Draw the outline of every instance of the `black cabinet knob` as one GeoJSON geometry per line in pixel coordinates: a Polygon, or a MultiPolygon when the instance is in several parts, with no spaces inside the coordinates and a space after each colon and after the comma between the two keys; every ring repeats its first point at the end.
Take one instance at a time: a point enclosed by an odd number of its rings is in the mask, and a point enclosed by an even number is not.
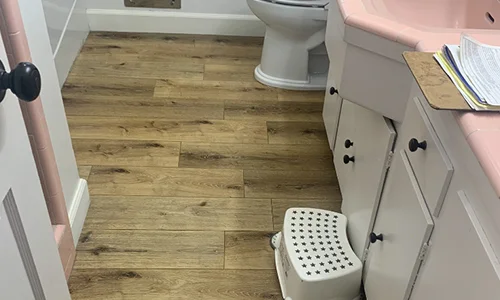
{"type": "Polygon", "coordinates": [[[377,242],[379,239],[379,241],[383,241],[384,239],[383,234],[380,234],[378,235],[372,232],[370,235],[370,241],[372,244],[377,242]]]}
{"type": "Polygon", "coordinates": [[[344,145],[346,149],[347,147],[347,149],[354,145],[354,144],[350,139],[346,139],[344,145]]]}
{"type": "Polygon", "coordinates": [[[335,87],[331,87],[330,90],[330,95],[333,95],[338,93],[338,91],[335,87]]]}
{"type": "Polygon", "coordinates": [[[28,62],[20,62],[10,73],[6,72],[3,64],[0,60],[0,103],[4,98],[7,89],[10,89],[19,99],[30,102],[34,100],[39,96],[41,89],[41,76],[39,71],[36,66],[28,62]]]}
{"type": "Polygon", "coordinates": [[[419,142],[416,138],[412,138],[409,142],[408,147],[411,152],[416,152],[419,148],[423,150],[426,150],[427,146],[427,142],[425,141],[419,142]]]}
{"type": "Polygon", "coordinates": [[[355,160],[354,156],[350,157],[347,155],[346,154],[343,158],[344,165],[345,164],[350,164],[348,163],[353,162],[354,164],[355,160]]]}

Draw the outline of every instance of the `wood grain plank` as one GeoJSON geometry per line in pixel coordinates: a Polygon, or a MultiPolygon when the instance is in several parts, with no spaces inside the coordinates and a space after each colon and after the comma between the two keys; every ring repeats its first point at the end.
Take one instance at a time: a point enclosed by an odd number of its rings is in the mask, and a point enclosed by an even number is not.
{"type": "Polygon", "coordinates": [[[69,283],[72,299],[77,300],[85,299],[90,300],[164,300],[168,299],[177,300],[190,300],[194,299],[211,300],[278,300],[282,299],[279,285],[275,270],[188,270],[184,269],[176,270],[155,270],[133,269],[129,268],[121,270],[111,269],[89,270],[75,270],[69,283]]]}
{"type": "Polygon", "coordinates": [[[106,230],[94,230],[91,234],[87,235],[85,240],[81,239],[77,249],[77,257],[74,268],[79,269],[110,268],[223,268],[224,236],[223,232],[197,231],[162,231],[106,230]]]}
{"type": "Polygon", "coordinates": [[[189,168],[211,168],[273,170],[279,169],[288,170],[331,170],[333,158],[329,147],[311,147],[307,145],[295,145],[291,147],[288,145],[271,145],[225,144],[182,143],[179,166],[189,168]]]}
{"type": "Polygon", "coordinates": [[[84,236],[95,230],[111,229],[152,230],[235,230],[270,231],[273,227],[272,223],[271,204],[270,199],[255,199],[247,198],[243,199],[225,198],[185,198],[110,196],[93,196],[91,206],[85,222],[84,236]]]}
{"type": "Polygon", "coordinates": [[[224,265],[225,269],[275,269],[274,252],[270,245],[270,239],[275,232],[225,232],[225,260],[224,265]]]}
{"type": "Polygon", "coordinates": [[[125,3],[125,7],[134,7],[147,8],[151,8],[180,9],[181,7],[181,3],[180,1],[174,2],[176,1],[168,1],[148,0],[125,0],[124,3],[125,3]]]}
{"type": "Polygon", "coordinates": [[[174,46],[167,44],[160,46],[151,43],[142,45],[135,45],[125,44],[118,42],[112,42],[109,44],[85,44],[80,55],[76,61],[80,62],[89,61],[124,61],[122,60],[136,61],[170,63],[176,62],[179,63],[196,64],[205,63],[205,57],[208,55],[190,45],[174,46]]]}
{"type": "Polygon", "coordinates": [[[131,61],[125,59],[121,61],[98,61],[90,60],[82,61],[76,60],[71,70],[77,74],[84,74],[88,76],[96,76],[100,77],[113,76],[117,76],[125,78],[151,78],[155,79],[166,78],[178,79],[201,80],[203,79],[203,72],[204,68],[203,64],[195,63],[188,64],[171,62],[131,61]]]}
{"type": "Polygon", "coordinates": [[[85,43],[85,45],[101,44],[108,45],[115,42],[130,46],[138,49],[145,44],[150,44],[160,46],[170,45],[173,47],[179,47],[183,45],[189,45],[193,47],[195,46],[195,40],[202,37],[198,35],[163,33],[146,33],[124,32],[91,31],[85,43]]]}
{"type": "Polygon", "coordinates": [[[260,57],[242,57],[234,56],[229,53],[230,54],[224,55],[203,55],[202,57],[204,61],[205,64],[220,65],[247,65],[256,66],[260,64],[260,57]]]}
{"type": "Polygon", "coordinates": [[[206,53],[202,50],[193,50],[174,52],[168,48],[161,48],[147,47],[135,50],[133,49],[125,50],[121,47],[117,48],[111,48],[104,46],[93,45],[95,46],[87,46],[87,50],[79,55],[77,59],[80,62],[92,60],[95,61],[117,61],[122,62],[123,60],[134,61],[160,62],[162,63],[173,62],[181,64],[194,64],[226,65],[257,66],[260,62],[260,57],[255,56],[251,57],[234,54],[230,52],[222,54],[214,54],[206,53]]]}
{"type": "MultiPolygon", "coordinates": [[[[260,58],[262,53],[262,46],[258,45],[250,45],[247,40],[243,39],[240,45],[236,42],[231,42],[232,39],[226,39],[226,41],[230,41],[229,44],[224,42],[222,43],[213,43],[209,41],[205,41],[201,39],[195,39],[195,49],[207,55],[241,57],[260,58]],[[246,43],[248,45],[243,45],[246,43]]],[[[221,38],[220,36],[215,39],[221,38]]]]}
{"type": "Polygon", "coordinates": [[[162,56],[168,58],[168,56],[185,57],[192,57],[193,61],[202,57],[219,57],[250,58],[259,59],[261,56],[262,48],[258,43],[262,43],[262,38],[256,43],[248,38],[239,39],[232,37],[227,38],[218,36],[187,35],[171,34],[152,34],[146,35],[130,33],[93,33],[88,39],[83,48],[81,53],[88,54],[138,54],[147,59],[154,59],[154,56],[162,56]],[[214,43],[215,40],[220,40],[220,43],[214,43]]]}
{"type": "Polygon", "coordinates": [[[257,65],[237,64],[205,64],[204,80],[213,81],[243,81],[252,82],[254,79],[254,70],[257,65]]]}
{"type": "MultiPolygon", "coordinates": [[[[97,61],[118,62],[120,63],[124,61],[149,62],[186,64],[205,64],[209,60],[209,55],[205,55],[201,53],[192,53],[193,51],[174,53],[169,49],[161,48],[146,47],[146,49],[131,50],[127,51],[122,48],[114,49],[104,48],[104,46],[95,45],[91,47],[89,45],[87,51],[80,54],[77,59],[78,63],[83,63],[87,61],[97,61]]],[[[237,62],[241,59],[242,62],[256,60],[251,58],[246,59],[237,57],[232,59],[237,62]]],[[[225,61],[229,61],[229,58],[221,57],[223,62],[225,61]]]]}
{"type": "Polygon", "coordinates": [[[141,99],[137,98],[125,97],[119,100],[114,100],[102,99],[102,97],[79,99],[75,98],[65,99],[65,109],[67,115],[80,116],[117,116],[131,118],[160,118],[172,120],[191,120],[196,119],[221,120],[224,116],[224,105],[223,101],[211,100],[193,100],[175,99],[153,98],[145,98],[141,99]]]}
{"type": "Polygon", "coordinates": [[[264,43],[264,37],[231,36],[205,35],[198,35],[195,39],[195,47],[202,48],[210,47],[211,48],[222,48],[227,49],[233,47],[243,47],[244,49],[253,48],[257,48],[261,50],[264,43]]]}
{"type": "Polygon", "coordinates": [[[328,144],[325,127],[322,122],[273,122],[267,122],[269,142],[271,144],[287,144],[291,145],[298,144],[306,144],[311,145],[324,144],[328,144]]]}
{"type": "Polygon", "coordinates": [[[92,195],[121,195],[189,197],[244,197],[243,178],[242,171],[238,170],[185,169],[171,168],[131,167],[124,168],[120,167],[107,167],[93,166],[89,180],[89,190],[92,195]]]}
{"type": "Polygon", "coordinates": [[[78,164],[90,165],[111,166],[115,165],[124,166],[141,166],[164,167],[177,167],[179,162],[180,142],[146,141],[131,141],[109,140],[91,140],[73,139],[73,147],[78,164]]]}
{"type": "Polygon", "coordinates": [[[122,60],[156,62],[166,63],[171,62],[192,64],[195,63],[201,63],[225,65],[229,64],[248,65],[258,65],[260,62],[260,52],[254,51],[251,53],[238,49],[234,50],[228,49],[224,50],[218,49],[210,49],[194,48],[190,46],[173,47],[167,44],[160,47],[146,44],[139,47],[113,42],[114,43],[104,45],[96,44],[91,45],[86,44],[77,60],[82,61],[92,60],[97,61],[115,61],[122,60]]]}
{"type": "Polygon", "coordinates": [[[265,101],[256,100],[226,100],[225,103],[224,118],[228,120],[254,120],[277,121],[291,121],[314,122],[322,122],[323,120],[322,116],[323,104],[321,103],[293,102],[265,101]]]}
{"type": "Polygon", "coordinates": [[[342,197],[341,196],[340,191],[327,199],[294,199],[290,198],[284,199],[272,199],[273,212],[273,216],[274,230],[279,232],[283,226],[284,218],[286,211],[290,208],[297,208],[302,207],[323,209],[337,212],[341,212],[342,197]]]}
{"type": "Polygon", "coordinates": [[[109,101],[115,99],[122,99],[125,97],[129,97],[136,99],[149,98],[153,96],[154,90],[156,83],[156,79],[134,78],[124,78],[111,76],[107,76],[105,81],[102,77],[90,76],[86,76],[71,72],[67,79],[63,88],[62,93],[65,104],[69,102],[69,100],[79,101],[81,99],[97,99],[109,101]]]}
{"type": "Polygon", "coordinates": [[[98,139],[141,140],[156,140],[171,141],[194,142],[240,143],[254,143],[258,144],[267,143],[266,122],[260,121],[199,120],[175,121],[164,119],[132,119],[115,117],[67,116],[68,121],[71,133],[73,138],[98,139]]]}
{"type": "Polygon", "coordinates": [[[207,81],[195,82],[191,80],[173,80],[158,80],[157,83],[154,94],[155,97],[165,97],[183,99],[214,99],[218,100],[222,99],[233,100],[252,100],[256,99],[267,100],[277,100],[277,94],[276,90],[265,86],[256,82],[230,81],[207,81]]]}
{"type": "Polygon", "coordinates": [[[112,59],[116,59],[122,55],[128,57],[138,56],[136,60],[140,58],[146,61],[167,61],[171,62],[175,60],[170,59],[170,57],[177,57],[192,58],[191,63],[197,61],[197,57],[201,51],[195,48],[194,41],[196,36],[190,35],[164,34],[147,34],[108,32],[91,32],[81,51],[82,56],[77,58],[77,61],[90,55],[95,55],[96,58],[100,57],[100,60],[112,59]]]}
{"type": "Polygon", "coordinates": [[[325,95],[325,91],[299,91],[287,90],[279,89],[278,92],[278,100],[281,101],[293,101],[304,102],[323,103],[324,101],[325,95]]]}
{"type": "Polygon", "coordinates": [[[333,169],[322,171],[298,171],[278,170],[274,171],[266,170],[244,170],[245,194],[248,197],[263,198],[323,198],[331,197],[338,194],[338,184],[336,175],[333,169]]]}
{"type": "Polygon", "coordinates": [[[79,165],[78,168],[79,173],[79,177],[83,179],[88,180],[91,170],[92,166],[83,166],[79,165]]]}

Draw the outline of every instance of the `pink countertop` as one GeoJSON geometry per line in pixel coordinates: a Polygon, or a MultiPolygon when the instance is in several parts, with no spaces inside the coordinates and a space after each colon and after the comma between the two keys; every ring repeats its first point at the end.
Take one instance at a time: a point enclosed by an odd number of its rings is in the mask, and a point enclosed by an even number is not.
{"type": "MultiPolygon", "coordinates": [[[[423,52],[434,52],[438,50],[445,44],[459,44],[461,32],[465,32],[481,42],[500,46],[500,5],[492,6],[493,0],[430,0],[338,0],[339,7],[344,19],[345,24],[367,31],[423,52]],[[483,11],[487,6],[488,12],[495,13],[498,20],[494,25],[488,23],[483,11]],[[431,23],[434,27],[424,26],[418,23],[419,21],[423,23],[431,23]],[[406,14],[402,18],[398,18],[397,14],[406,14]],[[467,29],[473,26],[480,29],[467,29]],[[411,8],[411,12],[403,10],[411,8]],[[453,13],[460,14],[457,18],[453,13]],[[493,12],[491,7],[495,8],[493,12]],[[435,6],[430,9],[431,5],[435,6]]],[[[497,194],[500,198],[500,113],[490,112],[484,112],[478,113],[469,112],[465,113],[456,113],[456,119],[473,151],[497,194]]]]}

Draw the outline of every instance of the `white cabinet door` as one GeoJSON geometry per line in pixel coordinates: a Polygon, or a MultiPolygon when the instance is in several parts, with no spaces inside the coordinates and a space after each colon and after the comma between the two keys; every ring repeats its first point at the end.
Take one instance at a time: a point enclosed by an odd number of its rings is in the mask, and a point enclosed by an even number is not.
{"type": "MultiPolygon", "coordinates": [[[[333,154],[334,158],[334,163],[342,196],[344,202],[354,198],[355,196],[356,185],[354,172],[355,168],[353,163],[345,164],[344,165],[343,158],[346,154],[351,158],[354,154],[353,146],[355,146],[353,140],[355,129],[354,127],[356,120],[355,114],[356,108],[350,101],[344,100],[341,111],[337,133],[337,136],[333,154]],[[345,145],[346,141],[354,144],[346,148],[345,145]]],[[[358,141],[355,141],[357,146],[358,141]]]]}
{"type": "Polygon", "coordinates": [[[323,113],[323,118],[330,147],[333,150],[335,146],[336,138],[342,103],[342,99],[338,93],[338,86],[340,85],[346,46],[343,40],[343,31],[344,25],[342,17],[339,20],[340,13],[338,5],[334,0],[329,5],[329,13],[326,36],[326,45],[330,61],[327,86],[325,95],[325,99],[323,113]]]}
{"type": "Polygon", "coordinates": [[[383,234],[383,241],[378,240],[370,246],[368,257],[365,266],[365,289],[368,300],[404,300],[408,299],[421,263],[420,254],[423,247],[428,242],[434,226],[433,220],[427,207],[404,150],[401,150],[396,154],[390,170],[381,200],[373,232],[378,235],[383,234]]]}
{"type": "MultiPolygon", "coordinates": [[[[0,272],[0,299],[19,300],[66,300],[70,298],[56,243],[54,237],[33,156],[17,98],[11,92],[7,92],[5,99],[0,104],[0,272]]],[[[7,58],[2,40],[0,38],[0,60],[7,65],[7,58]]]]}
{"type": "MultiPolygon", "coordinates": [[[[439,219],[440,223],[434,230],[432,238],[432,244],[425,262],[420,272],[410,299],[414,300],[443,299],[463,300],[482,299],[498,299],[500,294],[500,264],[484,231],[471,205],[467,196],[463,191],[455,192],[450,191],[446,198],[442,213],[439,219]]],[[[454,184],[458,188],[461,184],[454,184]]]]}
{"type": "Polygon", "coordinates": [[[405,118],[403,122],[401,136],[404,144],[406,143],[406,152],[418,183],[428,205],[429,209],[435,217],[438,217],[454,171],[453,166],[428,117],[420,102],[420,98],[416,97],[408,102],[405,118]]]}
{"type": "Polygon", "coordinates": [[[327,90],[324,103],[323,114],[323,118],[327,135],[330,148],[333,151],[335,145],[341,109],[342,103],[342,99],[335,92],[332,96],[330,93],[330,89],[333,87],[327,86],[327,90]]]}
{"type": "Polygon", "coordinates": [[[348,217],[348,233],[351,244],[356,254],[361,259],[367,246],[367,239],[368,233],[372,226],[387,171],[387,164],[395,139],[396,133],[390,121],[378,114],[344,99],[334,158],[335,164],[343,197],[342,212],[348,217]],[[344,161],[346,155],[355,161],[344,161]]]}

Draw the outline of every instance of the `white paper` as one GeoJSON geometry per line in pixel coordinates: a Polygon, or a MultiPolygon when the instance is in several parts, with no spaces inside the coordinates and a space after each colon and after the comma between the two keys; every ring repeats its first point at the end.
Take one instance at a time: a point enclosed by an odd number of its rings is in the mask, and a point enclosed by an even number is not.
{"type": "Polygon", "coordinates": [[[488,104],[495,105],[500,105],[500,47],[496,47],[482,44],[474,40],[467,36],[462,35],[460,49],[460,61],[465,72],[461,75],[467,76],[477,92],[488,104]]]}
{"type": "Polygon", "coordinates": [[[460,56],[460,47],[457,45],[451,45],[447,44],[446,46],[448,49],[451,55],[455,65],[457,67],[458,71],[462,77],[465,81],[465,85],[466,85],[481,99],[478,99],[480,102],[487,103],[484,96],[478,91],[475,87],[473,83],[467,75],[463,68],[460,56]]]}
{"type": "Polygon", "coordinates": [[[466,93],[461,89],[459,84],[448,70],[446,66],[446,62],[441,60],[439,56],[435,54],[434,57],[436,60],[441,66],[444,72],[445,72],[455,85],[466,101],[474,110],[480,110],[480,109],[475,103],[472,99],[470,99],[467,93],[466,93]]]}

